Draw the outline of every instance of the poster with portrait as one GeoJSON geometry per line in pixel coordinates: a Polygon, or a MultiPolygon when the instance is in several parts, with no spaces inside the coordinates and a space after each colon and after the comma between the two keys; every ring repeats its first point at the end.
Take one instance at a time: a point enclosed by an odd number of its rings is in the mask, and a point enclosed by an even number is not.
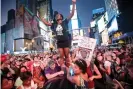
{"type": "Polygon", "coordinates": [[[78,47],[79,45],[80,51],[80,52],[83,58],[84,58],[88,61],[91,61],[93,54],[96,44],[96,39],[91,38],[87,37],[80,37],[78,47]]]}

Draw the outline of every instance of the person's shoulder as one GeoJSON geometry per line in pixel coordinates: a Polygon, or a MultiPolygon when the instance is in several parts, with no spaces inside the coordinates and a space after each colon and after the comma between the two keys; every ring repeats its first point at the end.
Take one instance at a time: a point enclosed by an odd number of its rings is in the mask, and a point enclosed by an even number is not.
{"type": "Polygon", "coordinates": [[[111,62],[106,60],[104,64],[106,66],[111,66],[111,62]]]}
{"type": "Polygon", "coordinates": [[[68,23],[69,21],[67,18],[63,20],[63,22],[68,23]]]}

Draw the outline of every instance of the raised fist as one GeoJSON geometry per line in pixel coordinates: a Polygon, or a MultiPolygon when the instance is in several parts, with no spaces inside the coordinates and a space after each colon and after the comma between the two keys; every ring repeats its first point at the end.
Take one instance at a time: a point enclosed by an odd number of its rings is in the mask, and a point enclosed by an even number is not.
{"type": "Polygon", "coordinates": [[[72,0],[73,3],[76,3],[76,0],[72,0]]]}

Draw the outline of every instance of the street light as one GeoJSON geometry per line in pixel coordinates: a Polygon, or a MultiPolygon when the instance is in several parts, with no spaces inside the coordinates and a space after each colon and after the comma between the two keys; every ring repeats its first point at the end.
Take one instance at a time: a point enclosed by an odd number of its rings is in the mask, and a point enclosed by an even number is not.
{"type": "Polygon", "coordinates": [[[33,38],[32,41],[33,44],[35,42],[33,38]]]}
{"type": "Polygon", "coordinates": [[[28,43],[26,42],[27,47],[28,45],[28,50],[30,50],[30,45],[31,47],[32,43],[28,43]]]}

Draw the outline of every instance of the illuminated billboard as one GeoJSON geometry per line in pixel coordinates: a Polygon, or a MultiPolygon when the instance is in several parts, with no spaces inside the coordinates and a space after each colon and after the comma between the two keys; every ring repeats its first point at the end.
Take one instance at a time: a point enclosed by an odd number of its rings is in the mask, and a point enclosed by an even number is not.
{"type": "Polygon", "coordinates": [[[97,22],[93,21],[91,23],[90,21],[90,26],[93,27],[95,27],[96,23],[97,22]]]}
{"type": "Polygon", "coordinates": [[[118,7],[117,0],[105,0],[105,4],[107,13],[108,13],[108,17],[109,21],[114,17],[112,16],[117,16],[117,15],[119,12],[118,7]]]}
{"type": "Polygon", "coordinates": [[[40,17],[42,18],[46,18],[47,12],[47,6],[44,1],[43,4],[42,2],[39,8],[40,17]]]}
{"type": "Polygon", "coordinates": [[[94,14],[100,13],[104,12],[104,8],[97,8],[99,9],[95,9],[91,12],[94,14]]]}
{"type": "Polygon", "coordinates": [[[38,22],[36,18],[36,17],[31,15],[28,10],[25,9],[24,18],[24,34],[31,35],[32,38],[39,35],[39,29],[38,22]]]}
{"type": "Polygon", "coordinates": [[[114,32],[118,30],[118,25],[116,17],[114,17],[108,30],[109,34],[110,33],[114,32]]]}
{"type": "Polygon", "coordinates": [[[97,23],[98,23],[99,34],[100,33],[105,29],[105,28],[108,23],[108,16],[107,11],[100,19],[97,23]]]}
{"type": "Polygon", "coordinates": [[[99,33],[100,33],[104,30],[105,26],[103,15],[99,21],[98,20],[98,25],[99,33]]]}

